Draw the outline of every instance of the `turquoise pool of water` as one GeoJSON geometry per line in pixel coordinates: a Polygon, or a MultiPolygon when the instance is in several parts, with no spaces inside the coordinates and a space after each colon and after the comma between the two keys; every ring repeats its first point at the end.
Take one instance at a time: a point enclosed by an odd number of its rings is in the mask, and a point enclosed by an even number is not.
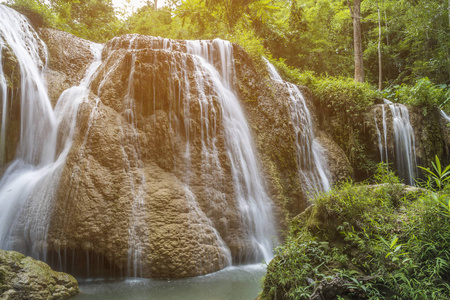
{"type": "Polygon", "coordinates": [[[261,290],[261,280],[266,272],[266,267],[262,264],[254,264],[256,265],[238,266],[229,267],[225,269],[208,275],[191,278],[171,280],[138,279],[106,280],[88,280],[80,281],[80,287],[81,293],[71,299],[79,300],[164,300],[254,300],[258,295],[261,290]]]}

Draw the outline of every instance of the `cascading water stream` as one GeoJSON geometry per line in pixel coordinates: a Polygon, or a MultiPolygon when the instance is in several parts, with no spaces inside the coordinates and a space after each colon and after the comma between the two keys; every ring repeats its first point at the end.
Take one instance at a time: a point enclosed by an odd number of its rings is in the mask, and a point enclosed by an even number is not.
{"type": "MultiPolygon", "coordinates": [[[[87,71],[79,86],[70,88],[63,92],[53,110],[47,94],[43,77],[43,72],[47,55],[45,45],[23,16],[11,9],[0,4],[0,32],[4,42],[4,46],[8,46],[14,54],[20,66],[21,87],[20,104],[21,113],[20,126],[21,131],[15,157],[4,173],[0,183],[0,248],[18,251],[45,260],[47,249],[47,233],[52,215],[53,200],[56,194],[60,176],[70,149],[75,131],[76,119],[79,104],[86,98],[89,86],[96,69],[100,65],[101,51],[101,45],[92,44],[91,49],[94,56],[94,61],[87,71]]],[[[8,122],[2,118],[2,128],[8,129],[8,122]]]]}
{"type": "Polygon", "coordinates": [[[450,117],[442,110],[440,110],[441,115],[442,115],[447,122],[450,122],[450,117]]]}
{"type": "MultiPolygon", "coordinates": [[[[266,191],[255,155],[255,148],[252,142],[252,138],[248,124],[241,106],[233,88],[234,67],[232,45],[226,41],[216,39],[211,42],[205,41],[186,41],[187,52],[195,57],[194,61],[197,68],[203,72],[211,81],[220,104],[224,130],[226,135],[227,151],[231,164],[231,169],[237,204],[240,212],[247,238],[250,242],[253,252],[242,259],[247,262],[258,262],[263,259],[268,262],[273,256],[272,251],[276,234],[272,209],[272,202],[266,191]],[[213,65],[219,65],[219,72],[213,65]]],[[[209,132],[207,124],[215,124],[215,120],[209,120],[201,127],[205,126],[205,135],[209,132]]]]}
{"type": "MultiPolygon", "coordinates": [[[[192,214],[189,224],[202,236],[205,232],[205,228],[198,225],[196,218],[204,219],[208,224],[209,229],[212,230],[223,254],[225,266],[228,266],[232,264],[231,252],[219,233],[215,228],[213,223],[202,210],[199,204],[196,195],[190,190],[191,182],[191,177],[195,170],[191,170],[190,130],[191,114],[190,108],[191,102],[197,100],[197,104],[200,110],[201,163],[200,165],[201,173],[214,179],[209,185],[220,185],[221,177],[221,167],[217,144],[217,126],[216,117],[218,113],[213,102],[213,98],[205,93],[207,86],[205,72],[199,57],[193,57],[194,64],[193,69],[190,73],[187,68],[189,56],[185,52],[181,56],[181,65],[177,64],[177,59],[170,60],[169,64],[170,68],[170,72],[174,77],[179,76],[179,85],[178,94],[173,87],[177,85],[171,80],[169,80],[178,107],[184,107],[182,112],[184,123],[186,142],[184,157],[185,167],[183,178],[182,178],[185,185],[185,196],[189,208],[192,214]],[[194,78],[192,87],[198,92],[192,98],[190,93],[191,85],[189,78],[191,76],[194,78]]],[[[173,47],[171,40],[163,39],[163,49],[172,51],[173,47]]],[[[187,41],[188,48],[197,42],[187,41]]]]}
{"type": "Polygon", "coordinates": [[[306,185],[306,189],[310,196],[317,193],[330,190],[331,186],[331,176],[329,172],[324,149],[315,138],[313,127],[312,118],[303,95],[296,85],[282,80],[281,76],[277,72],[275,68],[267,59],[263,58],[268,67],[269,74],[272,80],[276,81],[283,85],[285,89],[289,92],[289,105],[291,117],[295,132],[295,141],[297,152],[297,161],[299,172],[299,176],[306,185]]]}
{"type": "MultiPolygon", "coordinates": [[[[20,126],[20,136],[16,158],[20,158],[26,164],[32,164],[39,165],[48,163],[54,160],[55,155],[56,133],[56,121],[47,93],[43,76],[43,70],[46,64],[47,56],[45,45],[24,17],[15,11],[1,4],[0,11],[0,17],[2,21],[0,25],[0,33],[4,44],[2,48],[9,47],[16,57],[19,63],[21,75],[20,98],[21,115],[20,126]]],[[[8,130],[8,120],[2,120],[2,124],[8,130]]],[[[5,73],[1,76],[5,77],[5,73]]]]}
{"type": "Polygon", "coordinates": [[[376,127],[378,139],[378,145],[380,154],[380,158],[383,163],[384,161],[387,165],[388,163],[388,159],[387,136],[386,115],[385,106],[383,105],[381,106],[382,110],[382,119],[383,131],[383,135],[382,135],[378,126],[376,111],[375,111],[374,115],[374,119],[376,127]],[[383,145],[383,141],[384,143],[384,148],[383,145]]]}
{"type": "Polygon", "coordinates": [[[417,173],[415,147],[415,137],[413,129],[410,122],[408,109],[405,105],[394,103],[386,99],[384,101],[385,104],[381,105],[382,111],[383,137],[377,124],[376,111],[374,116],[378,137],[378,141],[381,161],[388,163],[389,158],[388,156],[387,123],[386,119],[385,106],[389,107],[391,112],[394,135],[395,159],[396,164],[399,175],[405,182],[406,184],[413,185],[415,184],[415,178],[417,173]]]}
{"type": "MultiPolygon", "coordinates": [[[[1,105],[2,110],[1,119],[2,120],[0,132],[0,164],[2,167],[5,163],[6,157],[6,129],[8,118],[8,109],[10,105],[8,99],[8,88],[6,79],[4,75],[3,68],[3,60],[0,60],[0,80],[1,98],[2,98],[1,102],[2,106],[1,105]]],[[[4,46],[4,42],[0,39],[0,56],[3,52],[4,46]]]]}
{"type": "Polygon", "coordinates": [[[140,228],[140,223],[143,213],[142,209],[145,199],[145,192],[146,180],[143,170],[143,166],[141,152],[141,147],[137,130],[137,121],[135,115],[137,114],[134,96],[134,79],[136,64],[136,55],[133,51],[134,47],[133,43],[136,36],[131,39],[128,51],[132,53],[131,58],[131,68],[128,82],[127,93],[124,100],[126,118],[127,122],[126,126],[130,127],[131,130],[122,130],[122,147],[124,168],[128,175],[130,182],[131,189],[132,207],[130,218],[129,236],[128,245],[128,276],[142,277],[142,249],[141,245],[144,238],[143,232],[140,228]],[[128,151],[125,150],[126,145],[132,145],[132,150],[128,151]],[[134,164],[138,171],[134,172],[134,164]],[[133,274],[129,273],[133,270],[133,274]],[[134,173],[138,174],[137,177],[134,173]]]}

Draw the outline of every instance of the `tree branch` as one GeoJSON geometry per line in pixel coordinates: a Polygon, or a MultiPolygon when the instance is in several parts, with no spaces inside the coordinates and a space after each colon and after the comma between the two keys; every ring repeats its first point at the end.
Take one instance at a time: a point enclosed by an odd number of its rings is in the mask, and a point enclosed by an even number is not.
{"type": "Polygon", "coordinates": [[[353,9],[352,11],[352,6],[349,0],[347,0],[347,2],[349,9],[351,18],[354,18],[353,9]]]}

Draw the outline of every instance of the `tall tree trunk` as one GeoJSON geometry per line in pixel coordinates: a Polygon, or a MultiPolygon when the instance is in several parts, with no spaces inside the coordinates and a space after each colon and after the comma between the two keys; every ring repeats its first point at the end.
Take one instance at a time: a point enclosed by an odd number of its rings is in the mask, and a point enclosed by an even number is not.
{"type": "Polygon", "coordinates": [[[381,49],[381,33],[382,35],[381,26],[381,18],[380,9],[377,1],[378,15],[378,23],[379,31],[378,50],[378,56],[379,82],[378,87],[380,92],[382,89],[382,68],[381,49]]]}
{"type": "Polygon", "coordinates": [[[355,82],[364,82],[363,56],[362,44],[361,25],[361,0],[354,0],[353,11],[350,5],[350,9],[353,20],[354,44],[355,68],[355,82]]]}

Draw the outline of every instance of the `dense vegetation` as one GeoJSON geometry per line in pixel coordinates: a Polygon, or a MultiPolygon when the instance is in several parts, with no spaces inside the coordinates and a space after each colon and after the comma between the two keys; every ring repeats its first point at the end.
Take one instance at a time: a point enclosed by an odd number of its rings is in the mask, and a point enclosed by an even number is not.
{"type": "Polygon", "coordinates": [[[294,220],[284,245],[278,249],[277,256],[269,265],[264,284],[263,299],[307,299],[317,297],[319,289],[326,299],[363,299],[448,299],[450,294],[450,228],[447,224],[450,220],[450,197],[449,166],[444,170],[437,159],[433,169],[427,169],[428,179],[422,183],[423,188],[408,188],[401,184],[392,172],[387,170],[386,165],[380,165],[372,186],[365,183],[346,183],[336,188],[331,192],[316,199],[315,204],[294,220]]]}
{"type": "MultiPolygon", "coordinates": [[[[53,0],[49,1],[29,0],[6,0],[7,3],[25,14],[38,25],[55,27],[85,38],[102,42],[118,34],[136,33],[181,39],[222,38],[239,43],[255,56],[270,56],[302,71],[312,71],[319,75],[353,76],[353,44],[352,17],[349,8],[353,0],[175,0],[167,1],[164,7],[156,8],[155,2],[149,1],[133,14],[128,16],[115,11],[111,0],[86,1],[82,0],[53,0]]],[[[427,77],[433,85],[439,83],[444,90],[450,82],[450,28],[448,0],[364,0],[361,5],[362,39],[366,80],[372,84],[378,83],[378,44],[381,52],[383,86],[389,87],[402,84],[415,84],[418,80],[427,77]]]]}

